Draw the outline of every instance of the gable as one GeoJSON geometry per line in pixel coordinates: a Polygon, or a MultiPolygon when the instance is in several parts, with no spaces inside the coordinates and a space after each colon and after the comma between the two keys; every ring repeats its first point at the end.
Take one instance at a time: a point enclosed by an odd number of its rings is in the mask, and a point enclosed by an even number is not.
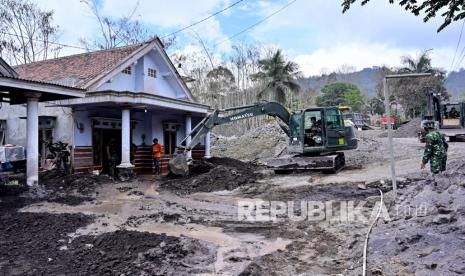
{"type": "Polygon", "coordinates": [[[188,89],[171,62],[167,57],[163,49],[155,46],[147,50],[136,60],[132,60],[118,68],[118,70],[107,76],[98,82],[98,85],[91,90],[102,91],[106,90],[121,91],[142,92],[177,99],[181,99],[193,101],[192,97],[188,89]],[[130,74],[121,72],[126,68],[130,68],[130,74]]]}
{"type": "Polygon", "coordinates": [[[178,99],[183,99],[194,102],[194,98],[174,66],[168,57],[159,38],[156,37],[146,42],[117,48],[62,57],[17,66],[14,68],[18,73],[20,77],[25,79],[58,84],[85,89],[89,92],[105,90],[150,92],[178,99]],[[154,67],[159,67],[161,73],[158,80],[152,81],[144,81],[147,68],[143,67],[144,63],[154,67]],[[123,69],[133,66],[133,71],[139,73],[129,77],[122,74],[123,69]],[[154,60],[145,57],[152,55],[154,60]]]}

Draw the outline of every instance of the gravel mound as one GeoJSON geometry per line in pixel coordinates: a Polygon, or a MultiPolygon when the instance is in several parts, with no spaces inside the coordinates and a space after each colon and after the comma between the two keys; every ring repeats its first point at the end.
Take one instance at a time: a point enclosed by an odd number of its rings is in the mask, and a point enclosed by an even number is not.
{"type": "Polygon", "coordinates": [[[254,165],[230,158],[213,157],[205,161],[196,161],[191,169],[190,168],[191,173],[189,176],[180,178],[167,178],[163,180],[160,186],[161,188],[174,191],[179,194],[188,194],[198,192],[209,192],[225,190],[232,190],[249,183],[253,182],[257,179],[257,175],[255,172],[258,167],[254,165]]]}
{"type": "Polygon", "coordinates": [[[402,125],[393,133],[393,137],[400,138],[402,138],[417,137],[418,133],[419,130],[420,132],[420,128],[421,118],[415,118],[407,123],[402,125]]]}
{"type": "MultiPolygon", "coordinates": [[[[415,118],[408,122],[399,126],[398,129],[397,129],[393,131],[393,137],[396,138],[409,138],[416,137],[418,136],[418,132],[421,130],[420,126],[422,119],[420,118],[415,118]]],[[[387,131],[384,131],[383,133],[378,136],[383,138],[388,137],[387,131]]]]}
{"type": "Polygon", "coordinates": [[[243,135],[227,137],[213,134],[212,137],[212,155],[220,157],[228,157],[245,161],[265,161],[271,158],[277,157],[287,147],[287,137],[277,123],[269,123],[258,127],[247,132],[243,135]]]}

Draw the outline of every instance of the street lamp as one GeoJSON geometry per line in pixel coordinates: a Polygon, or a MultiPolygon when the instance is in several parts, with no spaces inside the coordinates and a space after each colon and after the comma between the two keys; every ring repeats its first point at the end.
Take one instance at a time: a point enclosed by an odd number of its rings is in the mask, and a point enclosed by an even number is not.
{"type": "Polygon", "coordinates": [[[395,162],[394,158],[393,139],[392,135],[391,112],[391,102],[389,102],[389,96],[390,94],[388,90],[388,79],[414,78],[421,77],[427,77],[433,75],[430,73],[413,73],[411,74],[403,74],[387,75],[384,77],[383,84],[384,101],[386,112],[386,117],[388,128],[388,135],[390,155],[391,171],[391,178],[393,190],[393,196],[395,201],[397,193],[397,185],[396,181],[395,162]]]}

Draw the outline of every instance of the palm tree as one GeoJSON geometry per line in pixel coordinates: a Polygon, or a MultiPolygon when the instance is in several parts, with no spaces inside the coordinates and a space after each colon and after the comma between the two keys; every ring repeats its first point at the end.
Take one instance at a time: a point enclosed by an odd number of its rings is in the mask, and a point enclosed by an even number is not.
{"type": "Polygon", "coordinates": [[[265,85],[265,89],[264,89],[258,93],[258,98],[262,98],[265,94],[270,93],[276,101],[282,104],[286,104],[287,100],[287,95],[290,91],[295,93],[300,90],[300,86],[297,82],[297,80],[300,76],[300,72],[298,70],[298,65],[291,61],[285,61],[280,49],[278,49],[271,58],[260,60],[259,65],[260,72],[256,73],[251,76],[253,80],[258,80],[263,81],[265,85]]]}
{"type": "Polygon", "coordinates": [[[437,71],[432,67],[431,63],[431,59],[428,54],[428,51],[424,51],[419,55],[417,59],[415,59],[410,56],[404,56],[401,61],[402,63],[405,67],[401,68],[399,71],[402,73],[434,73],[437,71]]]}

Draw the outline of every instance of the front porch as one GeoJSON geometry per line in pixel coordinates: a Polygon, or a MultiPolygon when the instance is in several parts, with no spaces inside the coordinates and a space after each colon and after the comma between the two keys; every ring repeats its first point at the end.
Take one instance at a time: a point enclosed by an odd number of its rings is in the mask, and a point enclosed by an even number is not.
{"type": "MultiPolygon", "coordinates": [[[[164,147],[161,163],[162,172],[167,172],[167,163],[175,152],[177,146],[191,129],[204,117],[208,110],[208,106],[198,104],[145,93],[123,92],[108,92],[88,93],[86,97],[78,100],[67,100],[59,103],[64,106],[73,107],[74,132],[73,139],[72,167],[75,173],[90,172],[96,170],[106,173],[108,169],[108,160],[105,153],[109,142],[112,137],[118,149],[118,158],[117,162],[119,169],[129,169],[138,174],[149,174],[153,172],[152,151],[151,147],[153,138],[157,138],[164,147]]],[[[196,159],[202,158],[209,155],[209,136],[204,143],[196,147],[189,155],[196,159]]]]}

